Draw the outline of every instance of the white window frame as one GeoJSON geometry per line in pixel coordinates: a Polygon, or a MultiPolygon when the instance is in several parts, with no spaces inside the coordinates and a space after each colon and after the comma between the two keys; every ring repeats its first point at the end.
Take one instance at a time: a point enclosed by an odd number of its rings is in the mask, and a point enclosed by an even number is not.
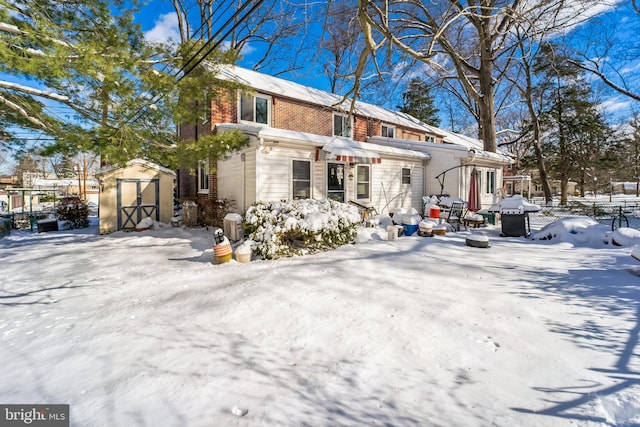
{"type": "Polygon", "coordinates": [[[291,159],[291,189],[290,193],[291,195],[291,199],[296,199],[294,183],[298,181],[302,182],[306,182],[306,180],[296,179],[294,173],[294,162],[304,162],[308,164],[309,170],[309,177],[308,182],[309,196],[310,200],[313,196],[312,192],[313,188],[312,184],[313,180],[313,166],[311,161],[306,159],[291,159]]]}
{"type": "Polygon", "coordinates": [[[381,136],[384,137],[391,138],[395,138],[396,128],[394,125],[383,123],[381,126],[381,136]],[[389,135],[389,131],[391,131],[391,135],[389,135]],[[385,131],[386,128],[386,133],[385,131]]]}
{"type": "Polygon", "coordinates": [[[210,169],[208,161],[199,161],[198,164],[197,174],[197,178],[198,194],[208,194],[209,192],[210,179],[210,175],[209,171],[210,169]]]}
{"type": "Polygon", "coordinates": [[[356,200],[363,201],[370,201],[371,197],[371,189],[372,191],[371,182],[371,174],[372,172],[370,164],[357,164],[355,173],[356,177],[355,182],[355,186],[356,200]],[[362,168],[366,168],[368,173],[367,174],[367,181],[361,183],[367,185],[368,189],[368,197],[361,197],[358,191],[358,187],[361,182],[360,177],[359,170],[362,168]]]}
{"type": "Polygon", "coordinates": [[[401,170],[401,184],[404,185],[411,185],[411,168],[409,167],[402,167],[401,170]],[[405,175],[404,173],[406,169],[409,173],[408,174],[408,178],[409,182],[404,182],[405,175]]]}
{"type": "Polygon", "coordinates": [[[332,118],[332,136],[340,136],[350,138],[352,138],[353,134],[353,118],[346,114],[334,112],[332,118]],[[339,133],[336,132],[335,121],[336,117],[342,117],[342,123],[343,131],[339,133]],[[345,124],[348,125],[346,135],[344,131],[345,124]]]}
{"type": "Polygon", "coordinates": [[[425,142],[428,142],[435,143],[436,141],[435,137],[430,135],[425,135],[425,142]]]}
{"type": "Polygon", "coordinates": [[[487,169],[485,175],[486,177],[484,189],[486,194],[495,194],[496,188],[496,182],[497,174],[495,169],[487,169]]]}
{"type": "Polygon", "coordinates": [[[259,93],[255,94],[251,94],[239,92],[237,105],[238,123],[244,123],[255,124],[267,126],[271,126],[272,104],[272,96],[266,95],[259,93]],[[267,103],[267,123],[256,122],[256,99],[265,99],[267,103]],[[242,103],[243,97],[248,98],[252,98],[252,108],[253,116],[252,120],[244,120],[242,113],[242,103]]]}

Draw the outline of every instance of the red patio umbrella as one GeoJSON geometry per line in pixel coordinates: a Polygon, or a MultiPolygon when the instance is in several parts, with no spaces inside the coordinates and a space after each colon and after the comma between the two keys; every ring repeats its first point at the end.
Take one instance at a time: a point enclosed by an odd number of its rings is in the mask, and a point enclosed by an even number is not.
{"type": "Polygon", "coordinates": [[[475,167],[474,167],[471,173],[470,179],[470,183],[468,200],[467,207],[469,211],[475,212],[481,209],[480,188],[480,180],[479,173],[475,167]]]}

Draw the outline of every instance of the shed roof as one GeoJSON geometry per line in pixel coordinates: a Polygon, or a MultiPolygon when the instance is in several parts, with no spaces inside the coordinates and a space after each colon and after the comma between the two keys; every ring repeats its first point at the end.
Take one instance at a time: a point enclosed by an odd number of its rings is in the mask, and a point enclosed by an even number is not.
{"type": "Polygon", "coordinates": [[[103,176],[113,171],[133,166],[140,166],[160,172],[168,174],[175,176],[176,175],[175,171],[146,160],[137,158],[129,161],[124,165],[111,165],[101,169],[100,171],[96,173],[96,177],[103,176]]]}

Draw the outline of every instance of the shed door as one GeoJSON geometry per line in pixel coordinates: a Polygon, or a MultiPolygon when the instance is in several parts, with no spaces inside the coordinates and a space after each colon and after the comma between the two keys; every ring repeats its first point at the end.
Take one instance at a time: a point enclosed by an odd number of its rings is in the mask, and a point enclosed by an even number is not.
{"type": "Polygon", "coordinates": [[[158,222],[159,219],[159,179],[117,179],[117,211],[118,230],[125,229],[133,229],[143,218],[150,217],[158,222]]]}

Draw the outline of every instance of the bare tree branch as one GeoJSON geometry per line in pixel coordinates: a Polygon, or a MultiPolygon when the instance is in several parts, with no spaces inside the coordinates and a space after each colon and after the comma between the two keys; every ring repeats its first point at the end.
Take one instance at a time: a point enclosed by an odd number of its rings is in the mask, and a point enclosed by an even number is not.
{"type": "Polygon", "coordinates": [[[601,79],[603,83],[618,92],[636,101],[640,101],[640,93],[635,93],[616,83],[612,81],[602,72],[600,70],[597,64],[592,67],[586,66],[581,62],[573,60],[569,60],[570,63],[583,70],[591,73],[595,75],[601,79]]]}

